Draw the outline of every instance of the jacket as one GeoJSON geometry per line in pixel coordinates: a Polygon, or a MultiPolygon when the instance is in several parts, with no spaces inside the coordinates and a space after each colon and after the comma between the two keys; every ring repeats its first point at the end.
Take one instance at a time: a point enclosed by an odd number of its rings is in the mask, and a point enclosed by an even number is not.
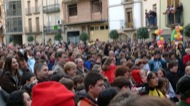
{"type": "Polygon", "coordinates": [[[116,66],[113,64],[111,64],[109,69],[107,70],[103,70],[103,75],[108,78],[108,80],[110,84],[113,83],[113,82],[115,78],[115,74],[116,66]]]}
{"type": "Polygon", "coordinates": [[[79,96],[79,99],[78,106],[98,106],[97,101],[96,101],[87,94],[83,95],[82,94],[80,98],[79,96]]]}
{"type": "Polygon", "coordinates": [[[2,88],[3,89],[8,93],[12,93],[14,91],[19,89],[19,84],[20,80],[19,76],[17,76],[18,80],[18,82],[16,81],[15,80],[11,75],[12,74],[8,71],[4,73],[3,73],[0,79],[0,84],[2,88]]]}

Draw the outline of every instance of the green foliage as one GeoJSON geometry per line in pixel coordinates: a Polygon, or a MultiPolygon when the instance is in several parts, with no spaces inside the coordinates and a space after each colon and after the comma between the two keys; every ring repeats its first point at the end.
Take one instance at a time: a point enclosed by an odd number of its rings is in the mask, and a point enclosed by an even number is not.
{"type": "Polygon", "coordinates": [[[190,37],[190,24],[189,24],[185,26],[183,31],[185,36],[190,37]]]}
{"type": "Polygon", "coordinates": [[[84,32],[82,32],[79,37],[80,40],[84,42],[86,42],[88,39],[88,34],[84,32]]]}
{"type": "Polygon", "coordinates": [[[60,32],[57,32],[55,36],[54,35],[54,40],[59,41],[63,40],[63,38],[60,32]]]}
{"type": "Polygon", "coordinates": [[[142,27],[138,29],[137,32],[137,39],[145,39],[149,38],[149,33],[147,28],[146,27],[142,27]]]}
{"type": "Polygon", "coordinates": [[[27,41],[30,42],[34,41],[34,37],[32,35],[28,35],[27,37],[27,41]]]}
{"type": "Polygon", "coordinates": [[[118,34],[117,30],[111,30],[109,34],[110,38],[114,40],[118,39],[119,38],[119,34],[118,34]]]}

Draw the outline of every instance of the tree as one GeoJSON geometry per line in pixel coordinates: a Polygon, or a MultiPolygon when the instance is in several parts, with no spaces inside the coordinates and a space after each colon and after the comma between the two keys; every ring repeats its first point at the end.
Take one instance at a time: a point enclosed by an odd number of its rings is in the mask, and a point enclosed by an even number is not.
{"type": "Polygon", "coordinates": [[[27,41],[30,42],[34,41],[34,37],[32,35],[28,35],[27,37],[27,41]]]}
{"type": "Polygon", "coordinates": [[[59,41],[63,40],[63,38],[60,32],[57,32],[55,36],[54,35],[54,40],[59,41]]]}
{"type": "Polygon", "coordinates": [[[119,35],[117,30],[111,30],[109,34],[110,38],[114,40],[114,43],[119,37],[119,35]]]}
{"type": "Polygon", "coordinates": [[[183,31],[185,36],[186,36],[190,38],[190,24],[189,24],[185,26],[183,31]]]}
{"type": "Polygon", "coordinates": [[[146,27],[142,27],[138,29],[137,32],[137,39],[145,39],[149,38],[149,33],[147,28],[146,27]]]}
{"type": "Polygon", "coordinates": [[[86,32],[82,32],[79,37],[80,40],[84,42],[86,42],[88,39],[88,34],[86,32]]]}

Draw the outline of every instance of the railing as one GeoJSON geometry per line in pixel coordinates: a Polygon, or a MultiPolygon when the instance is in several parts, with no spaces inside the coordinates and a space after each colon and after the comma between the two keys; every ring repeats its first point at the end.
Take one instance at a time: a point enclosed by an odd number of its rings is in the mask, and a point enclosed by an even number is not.
{"type": "Polygon", "coordinates": [[[28,34],[41,33],[42,31],[40,26],[33,26],[31,27],[25,27],[25,33],[28,34]]]}
{"type": "Polygon", "coordinates": [[[32,15],[32,13],[31,8],[26,8],[26,13],[25,11],[26,15],[32,15]]]}
{"type": "Polygon", "coordinates": [[[63,0],[64,3],[74,2],[75,1],[76,2],[80,0],[63,0]]]}
{"type": "Polygon", "coordinates": [[[179,25],[183,26],[184,22],[183,12],[181,15],[173,13],[168,13],[170,14],[165,14],[165,19],[167,28],[168,27],[175,27],[175,26],[179,25]]]}
{"type": "Polygon", "coordinates": [[[32,8],[33,12],[33,14],[39,14],[40,12],[40,6],[37,6],[32,8]]]}
{"type": "Polygon", "coordinates": [[[157,17],[149,17],[151,18],[147,18],[145,19],[146,23],[145,21],[146,27],[151,28],[156,28],[154,29],[158,28],[157,23],[157,17]]]}
{"type": "Polygon", "coordinates": [[[59,12],[60,10],[60,5],[58,4],[54,4],[52,5],[44,6],[43,8],[43,12],[46,13],[59,12]]]}
{"type": "Polygon", "coordinates": [[[55,27],[57,26],[44,26],[44,33],[49,34],[55,33],[59,30],[56,28],[55,27]]]}

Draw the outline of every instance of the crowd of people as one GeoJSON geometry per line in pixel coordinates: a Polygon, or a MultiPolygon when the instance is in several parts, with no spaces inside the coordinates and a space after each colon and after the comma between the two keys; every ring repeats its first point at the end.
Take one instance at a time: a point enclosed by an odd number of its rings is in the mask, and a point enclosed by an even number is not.
{"type": "Polygon", "coordinates": [[[97,39],[96,41],[89,43],[84,43],[80,42],[77,46],[71,43],[62,42],[56,45],[45,45],[41,44],[31,45],[21,45],[23,46],[16,45],[7,47],[2,45],[0,48],[0,106],[141,106],[190,106],[190,42],[176,45],[168,41],[163,48],[159,48],[154,41],[150,42],[133,42],[129,41],[123,42],[102,42],[97,39]]]}

